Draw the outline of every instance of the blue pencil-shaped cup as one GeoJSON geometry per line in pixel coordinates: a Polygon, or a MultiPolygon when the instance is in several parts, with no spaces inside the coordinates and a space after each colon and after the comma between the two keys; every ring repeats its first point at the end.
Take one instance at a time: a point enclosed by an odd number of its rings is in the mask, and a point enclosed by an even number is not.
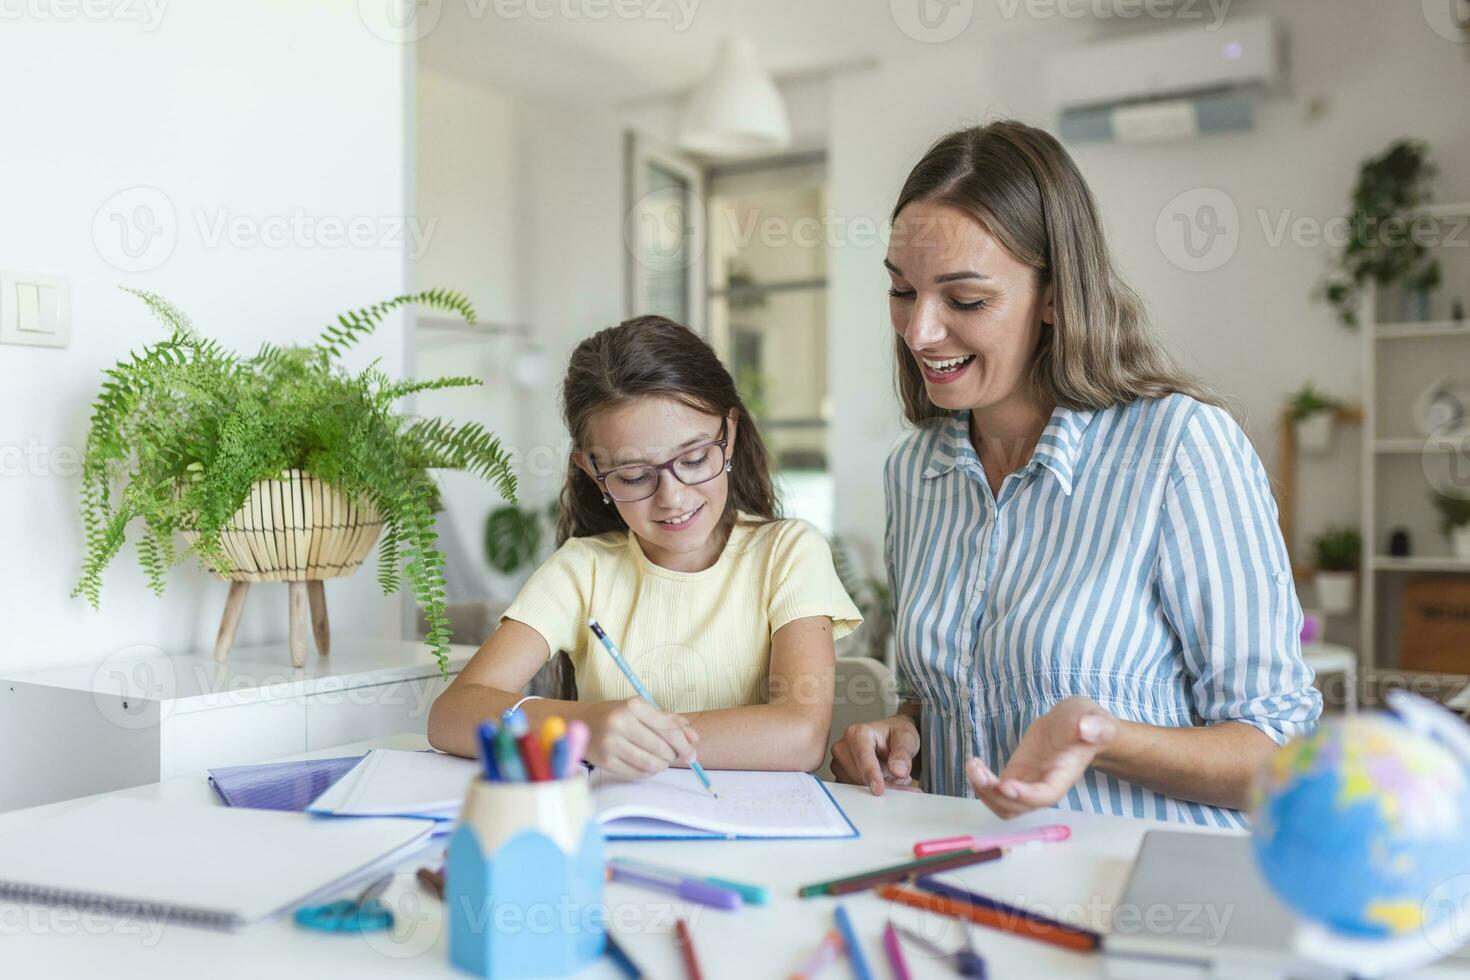
{"type": "Polygon", "coordinates": [[[473,780],[447,853],[445,894],[449,924],[450,961],[458,968],[478,976],[495,978],[559,976],[575,972],[604,953],[606,914],[603,898],[605,871],[602,836],[592,810],[586,776],[582,773],[556,781],[507,783],[473,780]]]}

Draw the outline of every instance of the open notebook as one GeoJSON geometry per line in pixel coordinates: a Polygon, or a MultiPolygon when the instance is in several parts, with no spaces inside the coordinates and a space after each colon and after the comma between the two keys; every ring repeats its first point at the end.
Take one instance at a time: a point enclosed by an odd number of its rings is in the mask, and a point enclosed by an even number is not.
{"type": "Polygon", "coordinates": [[[858,832],[821,782],[809,773],[730,770],[712,770],[709,774],[719,797],[712,798],[689,769],[668,769],[646,780],[625,780],[594,771],[591,781],[596,809],[607,839],[720,838],[728,839],[831,838],[857,837],[858,832]]]}
{"type": "MultiPolygon", "coordinates": [[[[590,779],[595,809],[609,839],[709,838],[836,838],[857,836],[857,831],[820,781],[808,773],[719,770],[709,772],[720,798],[710,797],[690,770],[672,769],[646,780],[622,780],[595,770],[590,779]]],[[[440,753],[376,749],[307,807],[309,813],[337,816],[407,816],[446,822],[455,820],[470,780],[479,772],[478,762],[440,753]]]]}
{"type": "Polygon", "coordinates": [[[398,820],[326,821],[295,813],[110,797],[72,809],[35,826],[0,835],[0,899],[103,909],[119,917],[234,930],[266,921],[296,906],[327,897],[393,866],[426,844],[431,828],[422,821],[398,820]]]}

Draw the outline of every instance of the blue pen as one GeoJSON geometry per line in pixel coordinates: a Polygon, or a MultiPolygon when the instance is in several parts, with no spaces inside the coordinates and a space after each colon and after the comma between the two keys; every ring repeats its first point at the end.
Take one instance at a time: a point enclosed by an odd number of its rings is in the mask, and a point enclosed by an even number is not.
{"type": "MultiPolygon", "coordinates": [[[[589,627],[613,659],[620,670],[634,688],[638,695],[657,707],[657,703],[619,651],[595,619],[588,619],[589,627]]],[[[713,790],[711,782],[705,771],[697,761],[691,761],[690,767],[705,788],[718,800],[718,794],[713,790]]]]}
{"type": "Polygon", "coordinates": [[[873,980],[873,976],[861,948],[851,920],[843,904],[837,904],[834,911],[836,924],[843,937],[852,970],[858,980],[873,980]]]}
{"type": "Polygon", "coordinates": [[[493,722],[486,720],[478,727],[478,735],[485,778],[490,781],[499,781],[500,777],[495,759],[494,741],[496,733],[496,727],[493,722]]]}

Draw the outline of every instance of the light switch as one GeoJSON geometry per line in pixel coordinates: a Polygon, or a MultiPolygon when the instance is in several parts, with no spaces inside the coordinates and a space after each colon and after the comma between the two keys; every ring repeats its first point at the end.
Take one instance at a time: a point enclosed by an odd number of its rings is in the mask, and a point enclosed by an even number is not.
{"type": "Polygon", "coordinates": [[[16,315],[16,329],[25,332],[42,332],[40,304],[40,287],[33,283],[17,283],[15,289],[16,315]]]}
{"type": "Polygon", "coordinates": [[[65,312],[63,307],[65,290],[59,287],[50,285],[38,286],[40,318],[40,332],[53,335],[58,332],[64,319],[65,312]]]}
{"type": "Polygon", "coordinates": [[[41,273],[0,270],[0,343],[50,347],[67,347],[70,335],[70,286],[65,277],[41,273]]]}

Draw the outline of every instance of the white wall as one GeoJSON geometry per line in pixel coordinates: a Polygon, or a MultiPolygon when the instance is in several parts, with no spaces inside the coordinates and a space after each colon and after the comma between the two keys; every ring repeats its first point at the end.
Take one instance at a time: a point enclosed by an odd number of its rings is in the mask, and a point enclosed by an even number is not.
{"type": "MultiPolygon", "coordinates": [[[[1125,278],[1144,296],[1159,331],[1187,365],[1240,404],[1259,453],[1274,466],[1275,420],[1283,397],[1309,378],[1348,400],[1361,397],[1358,337],[1337,326],[1329,309],[1308,299],[1330,250],[1270,243],[1260,217],[1273,226],[1284,214],[1326,220],[1345,213],[1359,162],[1402,135],[1427,139],[1441,167],[1440,200],[1470,199],[1470,117],[1456,103],[1470,79],[1464,48],[1431,32],[1416,1],[1294,0],[1269,5],[1235,3],[1230,16],[1268,8],[1283,22],[1290,38],[1292,87],[1287,95],[1261,103],[1253,132],[1148,146],[1080,145],[1070,147],[1100,204],[1111,245],[1125,278]],[[1236,253],[1216,272],[1187,272],[1172,264],[1155,235],[1156,220],[1175,196],[1195,188],[1220,188],[1241,214],[1236,253]],[[1307,101],[1319,95],[1328,99],[1328,113],[1317,122],[1307,118],[1307,101]]],[[[830,136],[831,206],[841,219],[884,219],[904,178],[930,141],[953,128],[1008,114],[1048,128],[1053,123],[1040,99],[1040,62],[1046,51],[1075,42],[1083,28],[1068,23],[980,50],[944,43],[922,59],[891,60],[872,72],[839,75],[833,82],[830,136]]],[[[831,375],[834,392],[833,458],[839,487],[837,530],[872,539],[883,517],[880,464],[899,431],[891,374],[881,245],[850,242],[831,251],[831,375]]],[[[1302,463],[1298,525],[1300,538],[1331,520],[1358,521],[1359,494],[1355,455],[1349,450],[1323,461],[1302,463]]]]}
{"type": "MultiPolygon", "coordinates": [[[[190,313],[199,329],[238,349],[310,339],[340,311],[396,294],[408,285],[403,232],[408,204],[405,151],[406,50],[366,29],[354,0],[300,4],[281,1],[227,5],[201,0],[175,0],[165,5],[114,5],[115,17],[61,16],[93,5],[11,5],[0,29],[0,230],[0,268],[57,272],[72,279],[72,344],[65,351],[0,345],[0,622],[0,670],[100,659],[138,643],[176,652],[212,643],[225,591],[190,563],[175,570],[162,600],[147,593],[130,544],[107,574],[100,613],[67,596],[78,573],[84,540],[77,514],[77,465],[90,404],[105,366],[163,335],[136,300],[115,288],[123,284],[159,291],[190,313]],[[171,254],[163,234],[134,262],[124,253],[117,220],[133,220],[174,234],[171,254]],[[366,236],[358,247],[340,241],[345,222],[356,220],[366,236]],[[211,233],[221,217],[239,221],[240,233],[215,239],[211,233]]],[[[371,566],[327,586],[338,635],[399,634],[400,606],[379,594],[371,566]]],[[[240,633],[240,643],[281,639],[285,632],[285,589],[267,585],[254,589],[240,633]]],[[[357,352],[356,364],[377,356],[391,374],[405,369],[405,321],[395,318],[357,352]]]]}

